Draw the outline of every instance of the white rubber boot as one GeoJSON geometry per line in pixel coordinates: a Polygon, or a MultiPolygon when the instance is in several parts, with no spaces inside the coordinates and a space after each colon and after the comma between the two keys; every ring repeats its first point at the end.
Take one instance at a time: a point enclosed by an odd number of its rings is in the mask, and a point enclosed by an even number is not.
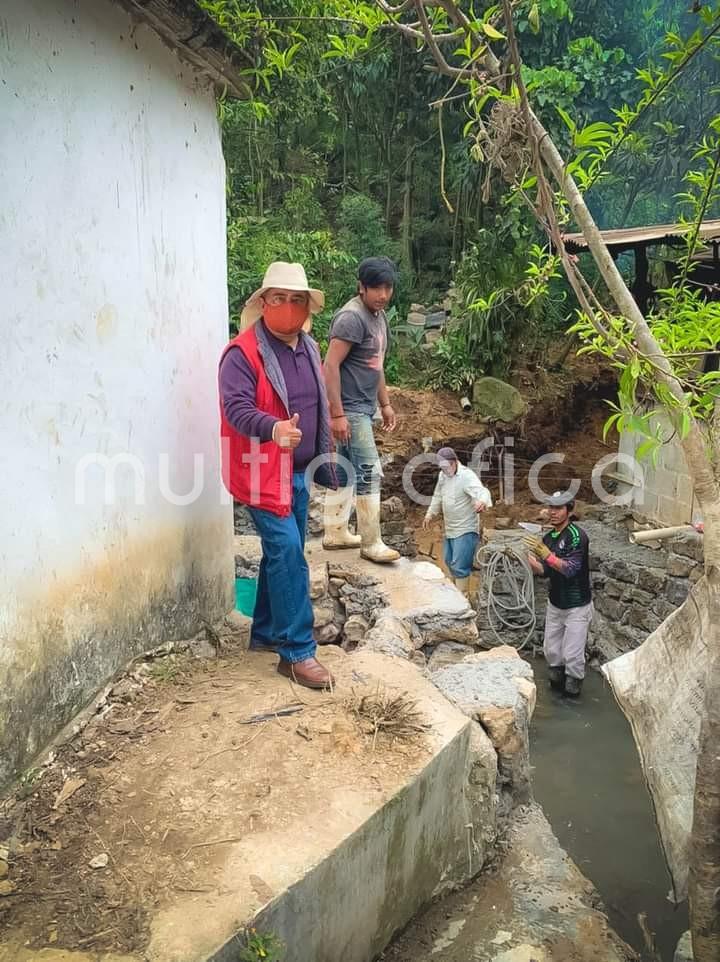
{"type": "Polygon", "coordinates": [[[361,539],[361,557],[377,563],[388,563],[398,560],[400,556],[399,552],[389,547],[382,542],[380,523],[380,491],[373,494],[365,495],[358,495],[356,501],[357,523],[361,539]]]}
{"type": "Polygon", "coordinates": [[[455,585],[460,592],[467,598],[469,594],[470,577],[465,578],[454,578],[453,580],[455,585]]]}
{"type": "Polygon", "coordinates": [[[352,508],[354,492],[353,486],[349,486],[327,491],[325,500],[324,513],[324,528],[323,547],[330,550],[356,548],[361,546],[361,535],[352,534],[348,528],[348,521],[352,508]]]}

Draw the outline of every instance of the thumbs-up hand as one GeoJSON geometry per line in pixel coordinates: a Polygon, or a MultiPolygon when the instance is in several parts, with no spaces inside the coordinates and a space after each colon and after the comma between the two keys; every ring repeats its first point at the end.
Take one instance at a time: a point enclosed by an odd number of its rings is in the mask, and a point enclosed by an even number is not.
{"type": "Polygon", "coordinates": [[[302,439],[302,432],[298,426],[300,418],[299,414],[295,412],[290,419],[276,422],[273,429],[272,440],[281,447],[294,449],[298,447],[302,439]]]}

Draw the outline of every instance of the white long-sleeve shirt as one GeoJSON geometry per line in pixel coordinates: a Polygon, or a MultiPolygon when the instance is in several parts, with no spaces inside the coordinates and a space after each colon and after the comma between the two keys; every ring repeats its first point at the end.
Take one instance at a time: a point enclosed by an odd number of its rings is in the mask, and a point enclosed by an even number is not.
{"type": "Polygon", "coordinates": [[[478,532],[480,528],[480,521],[475,507],[480,501],[488,508],[492,507],[492,499],[489,491],[470,468],[459,463],[455,475],[448,476],[440,472],[431,503],[426,514],[429,520],[442,512],[446,537],[455,538],[467,533],[478,532]]]}

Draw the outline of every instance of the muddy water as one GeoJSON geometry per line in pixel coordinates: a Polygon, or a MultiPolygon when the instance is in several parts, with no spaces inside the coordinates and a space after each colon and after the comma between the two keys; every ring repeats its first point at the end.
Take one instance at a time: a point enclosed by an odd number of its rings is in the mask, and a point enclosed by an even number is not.
{"type": "Polygon", "coordinates": [[[581,701],[575,703],[550,692],[543,659],[532,660],[538,688],[538,703],[531,730],[531,753],[534,793],[561,844],[600,893],[613,928],[646,959],[650,959],[636,917],[644,912],[663,962],[672,962],[675,945],[688,926],[686,906],[677,909],[666,899],[670,885],[630,727],[616,703],[609,687],[599,672],[589,671],[581,701]]]}

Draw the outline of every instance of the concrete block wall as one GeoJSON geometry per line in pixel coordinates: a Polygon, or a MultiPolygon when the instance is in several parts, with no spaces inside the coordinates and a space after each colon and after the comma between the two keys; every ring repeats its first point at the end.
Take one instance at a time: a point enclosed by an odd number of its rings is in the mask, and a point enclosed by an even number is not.
{"type": "MultiPolygon", "coordinates": [[[[692,483],[683,451],[666,417],[657,416],[656,423],[660,426],[663,436],[673,438],[660,448],[656,462],[645,460],[637,462],[639,470],[636,480],[642,482],[638,485],[620,483],[618,495],[632,490],[632,502],[630,506],[643,516],[663,526],[673,526],[691,522],[696,508],[692,483]]],[[[618,453],[626,457],[635,457],[635,452],[644,439],[636,433],[627,433],[620,436],[618,453]]],[[[618,462],[616,474],[630,478],[632,474],[628,465],[618,462]]]]}

